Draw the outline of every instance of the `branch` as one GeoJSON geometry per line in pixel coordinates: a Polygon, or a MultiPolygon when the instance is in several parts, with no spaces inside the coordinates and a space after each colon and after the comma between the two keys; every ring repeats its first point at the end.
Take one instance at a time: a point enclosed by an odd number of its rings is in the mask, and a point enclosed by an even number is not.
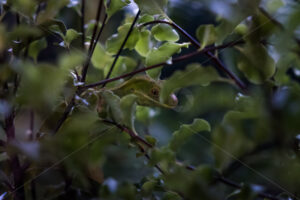
{"type": "MultiPolygon", "coordinates": [[[[106,77],[105,76],[105,81],[107,78],[108,80],[110,76],[119,57],[130,35],[131,34],[134,27],[141,12],[140,10],[139,10],[135,17],[134,21],[133,21],[129,30],[123,42],[120,47],[112,64],[106,77]]],[[[103,83],[103,88],[106,84],[107,83],[103,83]]]]}
{"type": "MultiPolygon", "coordinates": [[[[167,65],[170,66],[169,62],[164,62],[143,68],[124,74],[113,78],[107,79],[94,83],[86,85],[81,87],[81,89],[85,89],[94,87],[107,84],[107,83],[115,81],[121,79],[129,77],[148,70],[160,67],[163,65],[167,65]]],[[[221,49],[229,47],[234,46],[241,43],[242,42],[233,42],[214,47],[208,47],[199,51],[196,51],[192,53],[185,55],[172,59],[172,62],[170,63],[174,63],[182,61],[188,59],[197,55],[211,51],[218,50],[216,49],[221,49]]]]}
{"type": "MultiPolygon", "coordinates": [[[[247,90],[247,89],[244,83],[232,72],[215,56],[214,55],[214,54],[208,51],[204,53],[213,60],[218,67],[220,69],[223,71],[236,83],[238,87],[245,91],[247,90]]],[[[161,23],[170,25],[186,37],[197,49],[201,48],[201,47],[200,43],[183,29],[179,26],[173,22],[170,22],[162,20],[157,20],[149,22],[148,22],[141,25],[142,26],[148,26],[146,25],[161,23]]],[[[236,41],[239,42],[239,41],[240,40],[236,41]]]]}
{"type": "Polygon", "coordinates": [[[92,39],[91,39],[89,48],[88,53],[88,57],[86,62],[82,70],[82,73],[81,82],[85,82],[87,72],[89,64],[91,59],[93,46],[96,35],[96,33],[98,29],[100,18],[103,2],[103,0],[100,0],[99,2],[97,11],[96,16],[96,22],[95,26],[93,30],[92,39]]]}
{"type": "Polygon", "coordinates": [[[85,47],[85,31],[84,27],[85,23],[85,0],[81,0],[81,24],[82,40],[82,48],[84,51],[85,47]]]}

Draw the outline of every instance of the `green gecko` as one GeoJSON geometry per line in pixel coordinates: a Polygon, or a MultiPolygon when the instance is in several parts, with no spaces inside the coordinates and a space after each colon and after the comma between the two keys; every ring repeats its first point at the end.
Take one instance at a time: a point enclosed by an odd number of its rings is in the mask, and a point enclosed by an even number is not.
{"type": "Polygon", "coordinates": [[[112,92],[120,97],[122,97],[129,94],[135,94],[137,97],[137,103],[138,105],[154,107],[174,108],[177,104],[178,102],[177,98],[175,94],[171,94],[168,98],[166,102],[161,102],[160,99],[161,85],[162,81],[156,81],[147,76],[136,76],[125,82],[109,90],[113,91],[112,92]]]}
{"type": "MultiPolygon", "coordinates": [[[[144,106],[154,107],[173,108],[177,105],[178,101],[174,93],[170,95],[166,102],[161,102],[160,97],[161,87],[162,81],[157,81],[145,75],[140,76],[136,76],[126,81],[115,87],[111,88],[91,89],[87,90],[80,95],[80,97],[77,96],[76,105],[74,111],[82,109],[96,109],[100,117],[107,117],[107,113],[108,103],[104,100],[103,96],[104,91],[111,91],[112,95],[118,96],[120,98],[130,94],[134,94],[137,97],[135,102],[139,105],[144,106]]],[[[41,130],[53,129],[57,122],[57,118],[61,117],[67,105],[64,101],[63,103],[59,104],[53,113],[48,116],[42,125],[39,132],[44,132],[41,130]]]]}

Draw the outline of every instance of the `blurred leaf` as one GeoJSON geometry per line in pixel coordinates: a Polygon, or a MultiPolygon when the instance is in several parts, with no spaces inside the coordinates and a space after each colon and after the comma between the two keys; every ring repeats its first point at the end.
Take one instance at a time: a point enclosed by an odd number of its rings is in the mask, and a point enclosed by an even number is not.
{"type": "Polygon", "coordinates": [[[43,39],[37,40],[33,42],[29,45],[28,54],[30,56],[36,61],[34,62],[37,62],[38,54],[39,56],[40,51],[46,48],[47,46],[47,42],[45,38],[41,38],[43,39]]]}
{"type": "Polygon", "coordinates": [[[179,36],[177,32],[169,25],[165,24],[157,24],[159,25],[155,25],[151,30],[151,32],[156,40],[161,41],[166,41],[175,42],[179,40],[179,36]]]}
{"type": "Polygon", "coordinates": [[[195,63],[193,64],[188,65],[184,71],[177,71],[168,79],[163,83],[160,99],[161,98],[163,103],[164,102],[165,102],[170,94],[177,90],[182,88],[185,87],[196,85],[206,86],[210,84],[210,82],[215,81],[221,81],[222,79],[218,74],[216,70],[212,67],[202,67],[199,63],[195,63]]]}
{"type": "Polygon", "coordinates": [[[160,14],[164,15],[164,11],[166,6],[168,2],[168,0],[134,0],[138,5],[141,11],[151,15],[160,14]]]}
{"type": "Polygon", "coordinates": [[[52,106],[56,103],[63,88],[65,81],[66,74],[55,66],[47,65],[46,64],[42,65],[34,66],[30,64],[26,64],[24,67],[24,71],[22,75],[21,87],[19,91],[18,99],[21,104],[29,106],[38,107],[43,107],[52,106]]]}
{"type": "Polygon", "coordinates": [[[243,48],[239,48],[241,55],[238,60],[238,67],[245,75],[250,81],[256,84],[259,84],[266,80],[271,78],[274,75],[275,71],[275,64],[274,60],[270,57],[266,49],[260,44],[248,44],[243,48]]]}
{"type": "MultiPolygon", "coordinates": [[[[127,34],[130,29],[131,25],[131,23],[127,23],[123,25],[118,27],[118,33],[111,36],[106,42],[107,50],[109,53],[116,54],[121,46],[121,45],[125,39],[127,34]]],[[[139,38],[139,30],[138,32],[137,28],[134,28],[131,33],[126,43],[124,48],[126,49],[127,48],[131,50],[134,48],[139,38]]]]}
{"type": "Polygon", "coordinates": [[[193,123],[189,125],[181,125],[179,130],[175,131],[169,143],[169,147],[172,151],[177,152],[182,145],[193,135],[203,131],[209,131],[211,130],[210,126],[208,122],[202,119],[194,119],[193,123]]]}
{"type": "Polygon", "coordinates": [[[99,43],[97,43],[93,54],[91,59],[92,63],[96,68],[104,70],[107,66],[110,66],[113,61],[113,57],[106,52],[103,46],[99,43]]]}
{"type": "Polygon", "coordinates": [[[169,192],[164,193],[164,195],[162,199],[163,200],[181,200],[182,198],[177,193],[169,191],[169,192]]]}
{"type": "Polygon", "coordinates": [[[130,0],[111,0],[107,9],[108,19],[118,11],[129,4],[130,2],[130,0]]]}
{"type": "Polygon", "coordinates": [[[64,38],[64,41],[67,47],[69,48],[72,41],[74,40],[81,35],[81,34],[76,31],[77,30],[72,29],[68,29],[64,38]]]}
{"type": "Polygon", "coordinates": [[[142,192],[145,193],[143,194],[147,196],[151,195],[154,189],[157,184],[158,183],[154,180],[152,180],[145,182],[142,186],[142,192]]]}
{"type": "Polygon", "coordinates": [[[197,28],[196,33],[197,38],[201,44],[201,48],[203,48],[208,45],[214,44],[216,42],[217,38],[216,31],[214,25],[210,24],[211,25],[202,25],[197,28]]]}
{"type": "Polygon", "coordinates": [[[66,34],[67,30],[67,29],[63,21],[55,19],[48,19],[44,21],[40,24],[38,24],[38,28],[39,26],[44,32],[45,30],[46,29],[55,30],[62,35],[66,34]]]}
{"type": "Polygon", "coordinates": [[[151,35],[150,31],[146,30],[142,30],[140,33],[140,35],[139,39],[136,44],[135,49],[141,56],[146,57],[148,52],[150,51],[150,33],[151,35]]]}
{"type": "Polygon", "coordinates": [[[153,146],[155,146],[157,141],[156,140],[155,138],[149,135],[146,135],[145,138],[147,142],[148,142],[153,146]]]}

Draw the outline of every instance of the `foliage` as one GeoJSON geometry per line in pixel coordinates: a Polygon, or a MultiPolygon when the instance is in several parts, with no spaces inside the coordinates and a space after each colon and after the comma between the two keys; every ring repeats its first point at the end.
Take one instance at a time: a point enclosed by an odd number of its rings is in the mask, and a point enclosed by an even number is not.
{"type": "Polygon", "coordinates": [[[299,199],[300,168],[300,77],[300,2],[295,0],[103,0],[96,1],[73,0],[7,0],[0,3],[0,199],[163,199],[250,200],[259,199],[282,200],[299,199]]]}

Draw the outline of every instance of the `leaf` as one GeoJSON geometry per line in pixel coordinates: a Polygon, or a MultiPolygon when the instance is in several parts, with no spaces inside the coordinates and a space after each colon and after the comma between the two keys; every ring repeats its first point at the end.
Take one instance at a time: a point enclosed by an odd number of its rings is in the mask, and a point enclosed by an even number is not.
{"type": "Polygon", "coordinates": [[[108,66],[110,66],[113,61],[113,57],[105,51],[104,47],[99,43],[97,43],[91,60],[94,67],[98,69],[104,69],[108,66]]]}
{"type": "Polygon", "coordinates": [[[152,15],[159,14],[165,15],[165,13],[164,11],[167,5],[168,1],[169,0],[134,0],[138,5],[141,11],[148,14],[152,15]]]}
{"type": "Polygon", "coordinates": [[[141,56],[146,57],[148,52],[150,51],[150,33],[151,35],[150,31],[146,30],[142,30],[140,33],[140,35],[139,39],[136,44],[135,49],[141,56]]]}
{"type": "Polygon", "coordinates": [[[118,11],[129,4],[130,2],[130,0],[111,0],[107,9],[108,19],[112,16],[118,11]]]}
{"type": "Polygon", "coordinates": [[[55,19],[48,19],[44,21],[38,25],[42,30],[46,29],[50,29],[52,30],[55,25],[57,27],[56,31],[63,35],[67,32],[67,29],[63,21],[55,19]]]}
{"type": "MultiPolygon", "coordinates": [[[[182,44],[170,42],[166,42],[158,48],[159,49],[154,48],[150,51],[148,53],[146,57],[146,65],[149,66],[154,65],[159,63],[164,62],[170,59],[171,59],[172,55],[176,53],[179,53],[183,47],[187,48],[189,44],[190,43],[182,43],[182,44]]],[[[157,68],[157,69],[148,70],[147,73],[149,76],[155,79],[160,75],[161,68],[157,68]]]]}
{"type": "Polygon", "coordinates": [[[40,52],[40,51],[46,48],[47,46],[47,42],[45,38],[41,38],[43,39],[37,40],[33,42],[29,45],[28,54],[31,57],[35,60],[36,63],[37,61],[38,56],[40,52]]]}
{"type": "Polygon", "coordinates": [[[169,143],[169,147],[172,151],[176,152],[189,138],[195,134],[196,134],[203,131],[209,131],[211,130],[210,126],[208,122],[202,119],[194,119],[193,123],[188,125],[181,125],[179,130],[175,131],[169,143]]]}
{"type": "Polygon", "coordinates": [[[166,192],[165,192],[163,197],[162,200],[182,200],[181,196],[174,192],[170,191],[166,192]]]}
{"type": "Polygon", "coordinates": [[[166,41],[175,42],[179,40],[179,36],[177,32],[170,26],[166,24],[157,24],[159,25],[155,25],[151,30],[151,32],[156,40],[161,41],[166,41]]]}
{"type": "Polygon", "coordinates": [[[238,67],[244,74],[252,83],[259,84],[269,79],[274,75],[275,71],[275,63],[273,59],[272,59],[265,48],[260,44],[249,44],[242,48],[237,48],[241,51],[241,56],[239,56],[238,63],[238,67]]]}
{"type": "MultiPolygon", "coordinates": [[[[118,33],[113,35],[106,41],[107,51],[112,54],[116,54],[120,48],[121,46],[121,45],[125,39],[128,32],[131,26],[131,23],[126,23],[118,28],[118,33]]],[[[134,48],[139,38],[139,31],[136,29],[138,28],[133,28],[133,29],[124,47],[125,49],[127,48],[131,50],[134,48]]]]}
{"type": "Polygon", "coordinates": [[[196,36],[199,41],[201,44],[201,49],[208,45],[210,45],[215,43],[217,39],[216,31],[214,25],[210,24],[208,25],[202,25],[197,28],[196,32],[196,36]]]}
{"type": "Polygon", "coordinates": [[[170,94],[179,89],[185,87],[197,85],[205,86],[209,85],[212,81],[219,81],[224,80],[218,74],[216,70],[212,67],[202,67],[199,63],[195,63],[193,64],[188,65],[184,71],[177,71],[168,79],[164,82],[162,88],[161,95],[160,97],[162,102],[166,101],[170,94]]]}
{"type": "Polygon", "coordinates": [[[81,35],[81,34],[76,31],[77,30],[72,29],[68,29],[64,38],[64,41],[67,47],[69,47],[72,41],[74,40],[81,35]]]}
{"type": "Polygon", "coordinates": [[[138,23],[140,24],[152,21],[154,20],[154,17],[151,15],[145,14],[143,15],[139,18],[138,23]]]}
{"type": "Polygon", "coordinates": [[[119,97],[112,92],[108,90],[106,90],[100,95],[102,95],[104,99],[107,103],[112,114],[113,120],[117,122],[122,122],[123,120],[124,119],[122,110],[120,104],[120,97],[119,97]]]}
{"type": "Polygon", "coordinates": [[[120,103],[120,107],[123,113],[123,124],[130,128],[131,130],[135,131],[134,124],[135,117],[136,105],[137,96],[133,94],[129,94],[121,98],[120,103]]]}

